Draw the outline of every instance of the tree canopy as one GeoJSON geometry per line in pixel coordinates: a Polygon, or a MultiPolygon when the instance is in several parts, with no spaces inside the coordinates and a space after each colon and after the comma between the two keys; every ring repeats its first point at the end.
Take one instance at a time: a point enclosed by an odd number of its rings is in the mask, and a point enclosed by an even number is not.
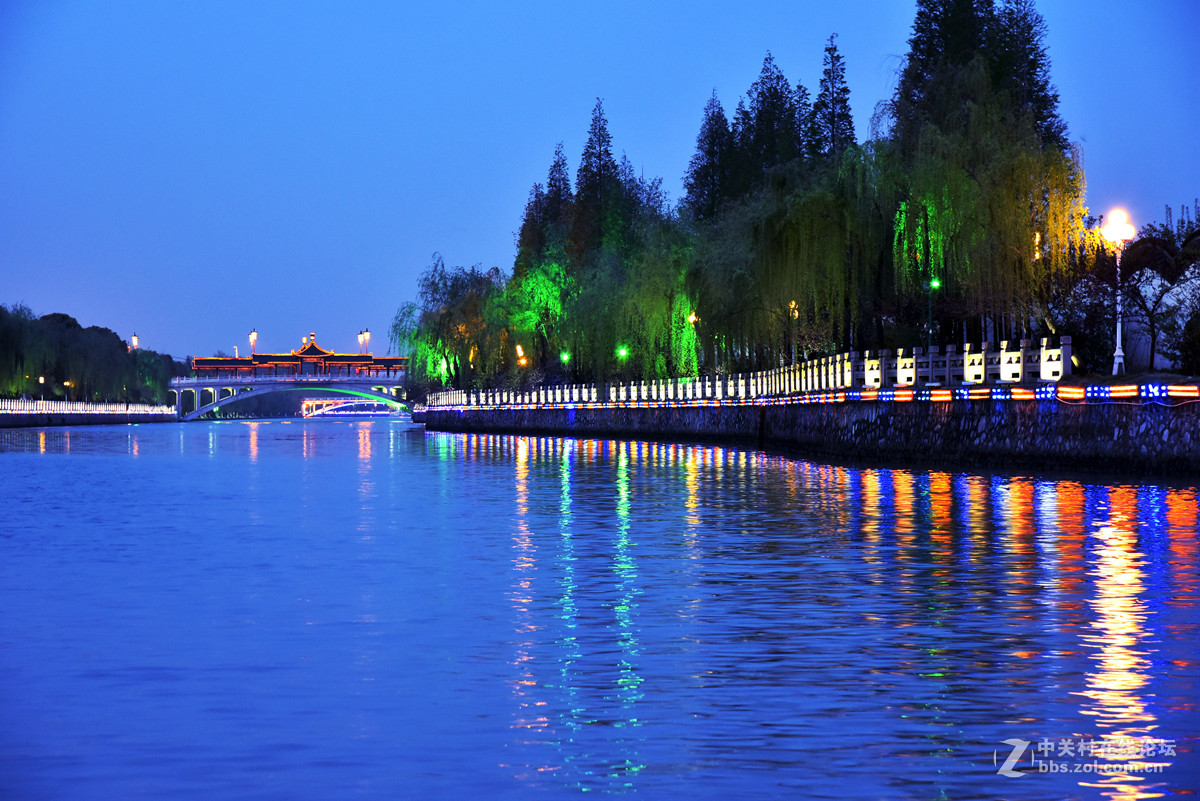
{"type": "Polygon", "coordinates": [[[7,307],[0,304],[0,397],[16,397],[97,401],[167,403],[170,378],[186,373],[186,366],[149,349],[131,350],[116,332],[97,326],[83,327],[75,318],[64,313],[52,313],[38,317],[27,306],[16,304],[7,307]]]}
{"type": "MultiPolygon", "coordinates": [[[[546,179],[533,185],[522,217],[511,275],[434,263],[421,279],[418,302],[400,307],[393,330],[393,346],[414,355],[417,376],[434,386],[666,377],[767,368],[837,351],[1063,334],[1102,328],[1112,313],[1113,271],[1086,203],[1081,154],[1067,139],[1045,47],[1045,24],[1030,0],[918,0],[907,54],[899,71],[895,95],[877,107],[870,140],[857,142],[845,65],[834,34],[827,40],[815,100],[802,82],[789,80],[770,52],[730,115],[715,92],[705,101],[679,204],[668,203],[658,179],[645,179],[616,151],[600,98],[593,109],[573,186],[562,144],[556,148],[546,179]]],[[[1171,285],[1183,273],[1184,233],[1154,230],[1128,249],[1131,262],[1155,254],[1157,274],[1171,285]]],[[[1153,322],[1172,343],[1182,327],[1153,322]]]]}

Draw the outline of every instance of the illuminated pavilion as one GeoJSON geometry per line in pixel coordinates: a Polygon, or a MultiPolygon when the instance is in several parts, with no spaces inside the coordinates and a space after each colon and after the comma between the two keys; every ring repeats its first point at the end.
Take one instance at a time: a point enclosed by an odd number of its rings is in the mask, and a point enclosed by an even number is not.
{"type": "Polygon", "coordinates": [[[406,373],[408,357],[376,357],[369,353],[354,354],[334,352],[318,347],[314,333],[309,334],[301,349],[285,353],[254,353],[246,357],[193,357],[192,368],[196,376],[202,378],[228,377],[235,378],[307,376],[354,377],[397,377],[406,373]]]}

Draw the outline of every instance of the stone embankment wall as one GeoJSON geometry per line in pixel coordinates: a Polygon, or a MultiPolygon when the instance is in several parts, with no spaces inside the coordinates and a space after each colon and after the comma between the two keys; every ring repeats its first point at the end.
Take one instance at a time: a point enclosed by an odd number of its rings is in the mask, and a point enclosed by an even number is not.
{"type": "Polygon", "coordinates": [[[866,402],[700,406],[674,405],[636,408],[611,405],[522,409],[488,408],[431,408],[425,411],[425,426],[438,431],[507,432],[566,436],[712,440],[793,449],[808,457],[926,464],[943,463],[966,467],[1026,467],[1042,469],[1078,469],[1161,475],[1200,473],[1200,403],[1166,406],[1155,403],[1070,404],[1057,400],[963,400],[947,402],[866,402]]]}

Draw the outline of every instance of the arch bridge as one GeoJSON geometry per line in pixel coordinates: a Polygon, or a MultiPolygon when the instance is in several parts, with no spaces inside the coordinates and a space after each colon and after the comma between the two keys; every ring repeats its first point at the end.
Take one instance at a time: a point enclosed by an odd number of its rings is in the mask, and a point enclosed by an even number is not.
{"type": "Polygon", "coordinates": [[[380,381],[378,377],[338,376],[277,376],[265,377],[246,376],[242,377],[210,377],[176,378],[171,381],[170,388],[179,420],[190,421],[202,418],[205,414],[246,399],[279,392],[312,392],[333,393],[387,404],[395,410],[410,411],[410,405],[405,401],[403,384],[380,381]]]}
{"type": "MultiPolygon", "coordinates": [[[[331,393],[384,403],[397,410],[410,408],[404,400],[404,380],[407,373],[407,357],[377,357],[369,353],[339,353],[318,347],[315,333],[303,338],[303,348],[288,353],[252,354],[245,357],[214,356],[194,358],[192,364],[194,376],[172,379],[170,389],[179,419],[186,421],[199,419],[208,413],[249,398],[277,392],[300,391],[331,393]]],[[[365,342],[360,334],[360,349],[365,342]]]]}

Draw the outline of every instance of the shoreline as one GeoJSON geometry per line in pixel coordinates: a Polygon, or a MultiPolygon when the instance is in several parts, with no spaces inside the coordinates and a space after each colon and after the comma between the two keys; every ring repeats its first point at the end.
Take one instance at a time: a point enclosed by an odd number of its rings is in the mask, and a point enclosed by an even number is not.
{"type": "Polygon", "coordinates": [[[705,442],[783,451],[802,458],[903,467],[943,464],[969,470],[1018,470],[1042,473],[1103,474],[1133,477],[1190,479],[1200,474],[1200,404],[1065,403],[1054,399],[929,402],[790,403],[781,399],[758,404],[560,404],[531,407],[435,407],[424,410],[422,420],[430,431],[705,442]]]}
{"type": "Polygon", "coordinates": [[[0,414],[0,429],[34,428],[39,427],[61,427],[99,425],[131,425],[135,424],[177,422],[175,414],[141,414],[137,413],[123,414],[112,413],[104,414],[70,413],[37,413],[13,415],[0,414]]]}

